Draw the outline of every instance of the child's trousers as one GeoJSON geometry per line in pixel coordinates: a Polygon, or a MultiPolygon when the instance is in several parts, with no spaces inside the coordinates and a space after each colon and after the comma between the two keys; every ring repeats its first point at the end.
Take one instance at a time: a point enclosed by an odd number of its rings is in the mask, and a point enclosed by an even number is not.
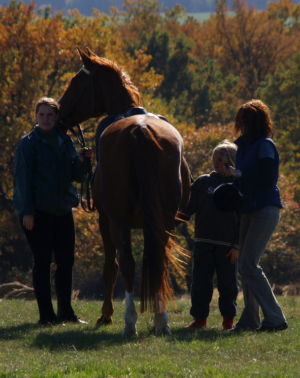
{"type": "Polygon", "coordinates": [[[192,285],[191,286],[191,298],[192,304],[190,312],[195,319],[203,319],[208,317],[209,313],[209,305],[211,301],[213,292],[213,279],[215,271],[217,278],[217,285],[219,293],[219,298],[218,302],[220,311],[223,317],[230,318],[236,316],[236,300],[238,292],[236,265],[230,262],[230,257],[226,256],[231,248],[226,246],[200,242],[196,242],[193,253],[192,285]]]}

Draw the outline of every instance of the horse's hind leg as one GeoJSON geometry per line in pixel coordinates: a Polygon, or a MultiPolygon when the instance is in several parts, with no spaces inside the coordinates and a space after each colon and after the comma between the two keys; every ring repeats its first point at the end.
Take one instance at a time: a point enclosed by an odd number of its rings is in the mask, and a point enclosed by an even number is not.
{"type": "Polygon", "coordinates": [[[154,323],[155,335],[159,336],[164,335],[171,335],[171,330],[168,324],[168,315],[166,311],[166,307],[159,298],[158,296],[156,297],[155,304],[154,323]]]}
{"type": "Polygon", "coordinates": [[[137,335],[137,330],[136,326],[137,318],[137,313],[135,307],[134,301],[133,292],[134,291],[130,292],[125,291],[125,305],[126,307],[124,316],[125,324],[124,328],[123,333],[126,336],[132,336],[137,335]]]}
{"type": "Polygon", "coordinates": [[[113,244],[111,238],[109,227],[108,219],[103,217],[99,218],[100,231],[102,236],[104,246],[105,260],[104,265],[103,274],[105,285],[105,290],[104,301],[102,307],[102,313],[101,317],[97,321],[97,325],[103,325],[112,323],[112,316],[114,311],[113,304],[113,293],[115,285],[118,269],[118,265],[116,257],[116,249],[113,244]]]}
{"type": "Polygon", "coordinates": [[[132,255],[130,231],[128,230],[122,233],[122,241],[123,239],[122,245],[119,251],[120,255],[119,257],[120,269],[124,280],[125,286],[125,312],[124,316],[125,324],[123,334],[127,336],[136,335],[137,333],[136,325],[137,319],[137,313],[135,308],[133,292],[133,288],[135,272],[135,262],[132,255]]]}

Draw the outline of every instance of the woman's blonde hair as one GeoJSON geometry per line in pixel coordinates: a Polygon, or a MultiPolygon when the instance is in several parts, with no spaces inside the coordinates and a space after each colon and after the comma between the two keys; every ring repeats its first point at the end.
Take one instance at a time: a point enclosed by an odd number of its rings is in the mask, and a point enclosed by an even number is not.
{"type": "Polygon", "coordinates": [[[215,165],[215,159],[217,154],[219,154],[226,159],[231,166],[235,167],[236,153],[237,149],[237,145],[225,139],[221,142],[213,149],[212,156],[213,165],[215,165]]]}

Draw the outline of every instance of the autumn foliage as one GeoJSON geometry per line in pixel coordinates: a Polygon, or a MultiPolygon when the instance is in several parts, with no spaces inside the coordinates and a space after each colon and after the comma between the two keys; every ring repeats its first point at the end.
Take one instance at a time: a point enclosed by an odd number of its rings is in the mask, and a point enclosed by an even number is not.
{"type": "MultiPolygon", "coordinates": [[[[29,132],[34,124],[34,105],[37,99],[44,95],[59,98],[73,74],[80,68],[80,60],[75,47],[88,47],[97,54],[114,60],[126,70],[143,95],[144,105],[151,112],[163,114],[179,129],[185,140],[185,154],[194,176],[209,172],[211,168],[210,159],[211,150],[221,139],[235,139],[232,124],[237,107],[243,102],[252,98],[260,98],[268,104],[272,111],[276,129],[275,139],[280,151],[281,161],[280,189],[286,206],[282,213],[282,219],[268,250],[268,257],[264,262],[274,282],[285,283],[299,279],[300,255],[300,236],[299,213],[300,191],[299,147],[300,133],[300,4],[295,4],[290,0],[271,1],[265,11],[258,11],[239,0],[234,1],[233,9],[228,13],[226,0],[217,0],[217,10],[208,20],[201,22],[186,16],[180,6],[163,10],[159,2],[155,0],[126,0],[122,11],[114,8],[109,15],[95,10],[92,17],[84,17],[76,9],[68,14],[54,13],[48,8],[37,10],[34,4],[14,1],[0,8],[0,78],[1,82],[0,101],[0,170],[1,174],[0,191],[0,269],[1,281],[17,280],[29,281],[30,254],[19,226],[12,202],[12,170],[15,145],[22,135],[29,132]]],[[[89,215],[79,208],[75,211],[77,230],[77,260],[75,274],[75,285],[86,295],[100,295],[103,252],[95,213],[89,215]]],[[[83,124],[90,145],[94,146],[94,134],[98,120],[92,119],[83,124]]],[[[136,233],[134,237],[134,250],[138,260],[142,244],[141,234],[136,233]]]]}

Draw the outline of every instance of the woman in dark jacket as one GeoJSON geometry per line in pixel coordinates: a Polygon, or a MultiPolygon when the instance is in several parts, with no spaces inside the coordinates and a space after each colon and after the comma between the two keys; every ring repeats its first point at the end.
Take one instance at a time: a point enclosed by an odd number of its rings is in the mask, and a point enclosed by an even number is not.
{"type": "Polygon", "coordinates": [[[237,171],[232,169],[233,173],[240,178],[241,190],[244,196],[240,229],[240,257],[238,262],[239,270],[242,280],[245,307],[236,326],[236,330],[279,331],[287,328],[287,323],[284,315],[273,293],[270,285],[259,263],[262,254],[279,220],[279,214],[282,207],[279,190],[277,186],[279,167],[279,156],[274,142],[271,138],[273,133],[270,112],[267,106],[259,100],[251,100],[241,106],[237,113],[235,127],[240,136],[236,141],[238,148],[236,158],[237,171]],[[259,307],[261,307],[264,317],[261,324],[259,314],[259,307]]]}
{"type": "Polygon", "coordinates": [[[84,156],[90,159],[91,151],[83,150],[79,157],[71,140],[66,134],[55,127],[59,109],[59,104],[52,98],[43,97],[36,103],[36,112],[37,124],[32,132],[22,138],[17,147],[15,159],[14,184],[14,202],[20,217],[22,226],[32,251],[34,260],[33,273],[33,284],[40,314],[39,324],[52,324],[69,321],[76,322],[82,322],[75,314],[71,305],[72,279],[72,269],[74,261],[75,232],[72,208],[78,205],[78,196],[76,190],[72,185],[72,181],[82,181],[84,174],[83,164],[84,156]],[[56,315],[53,308],[51,297],[50,268],[53,253],[56,265],[55,284],[58,306],[56,315]]]}

